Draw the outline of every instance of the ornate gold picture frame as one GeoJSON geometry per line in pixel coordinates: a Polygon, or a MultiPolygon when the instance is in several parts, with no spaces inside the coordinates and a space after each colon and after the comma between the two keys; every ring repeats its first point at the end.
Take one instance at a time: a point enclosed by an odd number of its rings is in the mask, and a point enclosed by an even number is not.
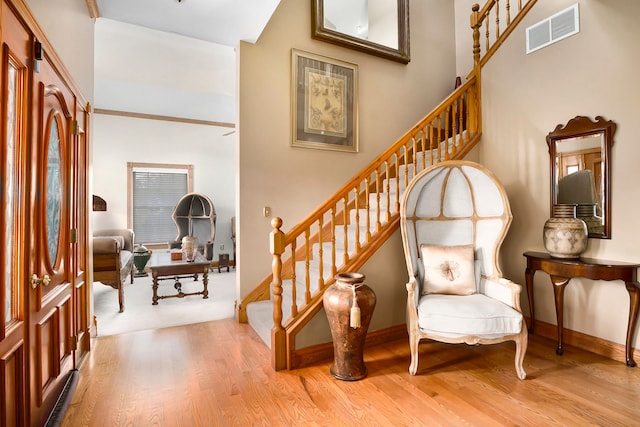
{"type": "Polygon", "coordinates": [[[346,62],[294,49],[292,50],[292,147],[299,147],[352,152],[358,152],[357,107],[358,70],[356,64],[346,62]]]}

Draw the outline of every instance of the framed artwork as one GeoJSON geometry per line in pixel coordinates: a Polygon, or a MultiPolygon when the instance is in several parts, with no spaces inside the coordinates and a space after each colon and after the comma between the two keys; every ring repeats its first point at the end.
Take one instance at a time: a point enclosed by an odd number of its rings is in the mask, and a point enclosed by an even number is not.
{"type": "Polygon", "coordinates": [[[358,152],[357,90],[358,86],[357,65],[293,49],[292,58],[292,146],[310,148],[351,152],[358,152]]]}

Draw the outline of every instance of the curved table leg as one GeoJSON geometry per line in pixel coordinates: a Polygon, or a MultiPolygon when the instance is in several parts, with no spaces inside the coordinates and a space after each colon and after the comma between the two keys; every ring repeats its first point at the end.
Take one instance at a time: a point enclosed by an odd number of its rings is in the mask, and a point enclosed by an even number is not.
{"type": "Polygon", "coordinates": [[[556,310],[557,326],[558,338],[558,345],[556,351],[557,356],[563,354],[563,311],[564,289],[571,279],[559,276],[551,275],[550,277],[552,282],[554,286],[555,306],[556,310]]]}
{"type": "Polygon", "coordinates": [[[530,317],[530,322],[529,333],[534,333],[535,321],[534,298],[533,295],[533,280],[536,270],[531,269],[527,267],[525,271],[525,279],[528,301],[529,299],[530,317]]]}
{"type": "Polygon", "coordinates": [[[634,334],[640,303],[640,284],[637,282],[624,282],[630,298],[630,307],[627,331],[625,347],[626,353],[626,365],[629,367],[635,367],[636,363],[633,359],[633,354],[632,339],[634,334]]]}

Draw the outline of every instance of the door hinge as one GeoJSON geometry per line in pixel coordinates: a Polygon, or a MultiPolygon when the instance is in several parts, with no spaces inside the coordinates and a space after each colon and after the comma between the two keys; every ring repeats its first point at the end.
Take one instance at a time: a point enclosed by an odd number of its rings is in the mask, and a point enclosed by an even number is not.
{"type": "Polygon", "coordinates": [[[77,120],[73,120],[73,135],[79,135],[80,133],[79,125],[77,120]]]}
{"type": "Polygon", "coordinates": [[[68,345],[69,343],[69,348],[73,351],[77,350],[77,337],[75,336],[71,336],[70,335],[68,345]]]}
{"type": "Polygon", "coordinates": [[[70,243],[73,244],[77,243],[77,230],[76,228],[72,228],[70,231],[70,243]]]}

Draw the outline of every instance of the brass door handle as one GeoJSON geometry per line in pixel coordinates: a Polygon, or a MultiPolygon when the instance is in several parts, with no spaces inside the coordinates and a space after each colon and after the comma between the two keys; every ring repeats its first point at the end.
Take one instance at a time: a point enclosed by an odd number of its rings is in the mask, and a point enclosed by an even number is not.
{"type": "Polygon", "coordinates": [[[36,274],[33,274],[30,281],[32,288],[35,289],[39,284],[43,284],[44,286],[48,286],[51,281],[51,279],[49,275],[45,274],[41,280],[36,274]]]}

